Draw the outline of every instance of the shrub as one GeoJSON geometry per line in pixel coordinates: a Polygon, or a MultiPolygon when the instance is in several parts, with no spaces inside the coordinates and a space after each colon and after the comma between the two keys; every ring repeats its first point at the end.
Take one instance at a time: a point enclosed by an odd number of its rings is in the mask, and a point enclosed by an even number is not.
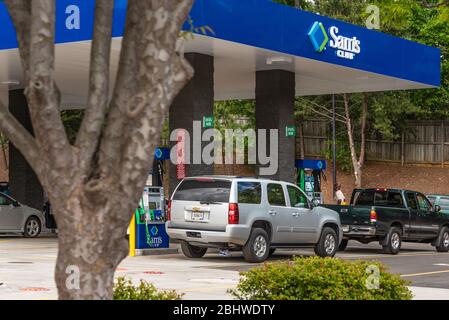
{"type": "Polygon", "coordinates": [[[388,273],[386,266],[378,262],[358,261],[352,262],[334,258],[308,257],[310,258],[297,258],[292,261],[287,261],[271,263],[267,263],[262,266],[241,273],[240,281],[236,289],[228,291],[236,298],[242,300],[410,300],[413,296],[407,287],[408,283],[396,275],[388,273]],[[378,278],[372,270],[377,270],[378,278]],[[372,279],[378,279],[377,283],[372,279]]]}
{"type": "Polygon", "coordinates": [[[183,294],[179,294],[175,291],[158,291],[154,285],[144,280],[140,280],[140,284],[138,286],[134,286],[131,280],[120,276],[114,286],[113,295],[113,300],[181,300],[183,294]]]}

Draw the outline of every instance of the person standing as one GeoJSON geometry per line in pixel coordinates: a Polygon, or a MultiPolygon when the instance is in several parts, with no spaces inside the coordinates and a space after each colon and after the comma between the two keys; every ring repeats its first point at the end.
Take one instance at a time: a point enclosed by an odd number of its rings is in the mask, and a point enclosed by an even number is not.
{"type": "Polygon", "coordinates": [[[343,205],[346,204],[346,199],[341,189],[341,184],[337,184],[334,186],[335,194],[335,199],[339,205],[343,205]]]}

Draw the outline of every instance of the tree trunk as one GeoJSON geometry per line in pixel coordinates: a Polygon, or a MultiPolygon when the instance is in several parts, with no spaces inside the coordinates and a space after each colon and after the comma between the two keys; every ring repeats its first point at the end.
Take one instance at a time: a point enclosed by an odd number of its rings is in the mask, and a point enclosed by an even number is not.
{"type": "Polygon", "coordinates": [[[73,195],[67,202],[66,208],[54,208],[58,226],[59,247],[55,273],[55,278],[57,285],[60,299],[90,299],[112,299],[113,289],[113,281],[115,270],[119,264],[128,255],[128,242],[125,236],[130,219],[125,218],[120,221],[115,217],[119,216],[117,212],[129,212],[128,218],[133,214],[128,203],[127,208],[121,202],[119,196],[114,199],[95,201],[86,191],[82,190],[73,195]],[[60,214],[63,209],[64,215],[60,214]]]}
{"type": "Polygon", "coordinates": [[[362,184],[362,165],[360,161],[357,157],[356,148],[354,139],[353,134],[353,130],[349,107],[349,103],[350,103],[348,94],[344,94],[344,100],[345,114],[347,131],[349,143],[351,159],[353,169],[354,173],[355,181],[356,188],[360,188],[362,184]]]}

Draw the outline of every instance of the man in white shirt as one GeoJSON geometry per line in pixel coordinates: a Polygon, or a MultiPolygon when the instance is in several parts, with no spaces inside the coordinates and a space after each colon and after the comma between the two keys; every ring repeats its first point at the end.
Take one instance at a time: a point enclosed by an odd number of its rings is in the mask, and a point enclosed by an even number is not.
{"type": "Polygon", "coordinates": [[[335,194],[335,199],[339,205],[343,203],[346,203],[346,199],[342,191],[341,190],[341,184],[337,184],[334,186],[335,194]]]}

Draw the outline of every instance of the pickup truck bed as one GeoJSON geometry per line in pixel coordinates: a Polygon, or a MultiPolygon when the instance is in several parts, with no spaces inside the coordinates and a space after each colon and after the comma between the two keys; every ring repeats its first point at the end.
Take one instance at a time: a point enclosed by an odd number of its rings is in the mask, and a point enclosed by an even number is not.
{"type": "Polygon", "coordinates": [[[356,240],[362,243],[379,242],[387,253],[395,254],[399,252],[402,241],[430,243],[436,247],[438,251],[449,252],[449,216],[441,213],[438,207],[433,207],[424,195],[416,191],[392,189],[354,189],[349,206],[335,205],[323,205],[339,213],[344,235],[344,239],[340,248],[344,250],[349,240],[356,240]]]}

